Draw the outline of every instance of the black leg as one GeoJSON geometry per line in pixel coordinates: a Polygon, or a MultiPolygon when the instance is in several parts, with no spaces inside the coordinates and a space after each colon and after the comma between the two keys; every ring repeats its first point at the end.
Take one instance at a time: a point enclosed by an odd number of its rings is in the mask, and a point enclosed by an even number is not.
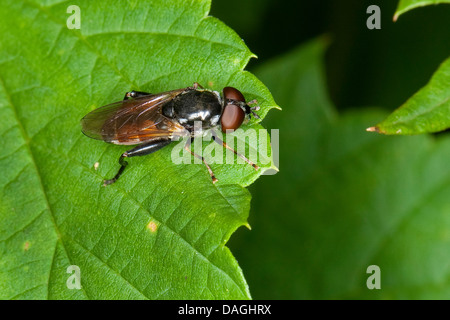
{"type": "Polygon", "coordinates": [[[122,166],[120,168],[114,177],[115,178],[109,179],[105,179],[103,182],[103,186],[106,186],[112,184],[117,181],[123,172],[125,168],[128,164],[124,159],[126,153],[124,153],[120,156],[119,160],[119,164],[122,166]]]}
{"type": "Polygon", "coordinates": [[[103,185],[106,186],[112,184],[117,181],[123,172],[125,168],[129,163],[123,159],[127,157],[142,156],[147,155],[157,151],[171,143],[171,140],[168,138],[159,138],[146,143],[140,145],[130,150],[125,152],[121,155],[119,159],[119,163],[121,166],[116,175],[112,179],[108,179],[103,181],[103,185]]]}
{"type": "Polygon", "coordinates": [[[133,91],[135,90],[128,92],[125,95],[123,100],[128,100],[130,98],[135,98],[148,95],[151,95],[151,93],[144,92],[138,91],[133,91]]]}

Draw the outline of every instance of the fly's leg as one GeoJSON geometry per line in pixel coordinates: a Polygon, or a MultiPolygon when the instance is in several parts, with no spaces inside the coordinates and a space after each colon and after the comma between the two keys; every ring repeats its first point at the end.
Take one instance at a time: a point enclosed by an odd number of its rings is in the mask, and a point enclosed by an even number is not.
{"type": "Polygon", "coordinates": [[[184,149],[190,152],[191,154],[192,155],[199,159],[201,159],[205,165],[211,177],[213,183],[216,183],[218,180],[214,175],[213,171],[205,160],[204,157],[197,154],[193,152],[190,148],[191,143],[193,139],[192,137],[190,140],[189,138],[187,142],[185,145],[184,149]]]}
{"type": "MultiPolygon", "coordinates": [[[[260,106],[258,105],[254,105],[256,106],[250,107],[251,114],[252,113],[255,118],[260,119],[260,116],[254,111],[258,111],[260,110],[260,106]]],[[[257,104],[259,102],[255,99],[253,100],[252,100],[248,102],[247,101],[247,105],[257,104]]]]}
{"type": "Polygon", "coordinates": [[[103,180],[103,186],[106,186],[112,184],[118,180],[121,175],[128,164],[128,162],[123,159],[126,157],[128,157],[127,152],[125,152],[120,156],[119,161],[118,161],[121,166],[120,168],[114,177],[114,178],[111,179],[107,179],[103,180]]]}
{"type": "Polygon", "coordinates": [[[150,95],[152,94],[150,93],[138,91],[133,91],[135,90],[128,92],[125,95],[123,100],[128,100],[130,98],[134,98],[150,95]]]}
{"type": "Polygon", "coordinates": [[[248,158],[243,155],[239,153],[235,150],[229,146],[222,140],[220,139],[214,131],[215,130],[211,130],[213,138],[213,140],[217,143],[222,145],[223,147],[232,151],[238,156],[250,165],[256,170],[260,169],[259,168],[259,166],[254,163],[248,159],[248,158]]]}
{"type": "Polygon", "coordinates": [[[204,87],[197,82],[194,82],[192,86],[187,88],[187,90],[197,90],[199,88],[204,89],[204,87]]]}
{"type": "Polygon", "coordinates": [[[156,139],[146,143],[140,145],[130,150],[125,152],[121,155],[119,159],[119,163],[121,166],[116,175],[112,179],[108,179],[103,181],[103,185],[106,186],[112,184],[117,181],[125,169],[128,163],[124,158],[147,155],[157,151],[171,143],[170,138],[159,138],[161,139],[156,139]]]}

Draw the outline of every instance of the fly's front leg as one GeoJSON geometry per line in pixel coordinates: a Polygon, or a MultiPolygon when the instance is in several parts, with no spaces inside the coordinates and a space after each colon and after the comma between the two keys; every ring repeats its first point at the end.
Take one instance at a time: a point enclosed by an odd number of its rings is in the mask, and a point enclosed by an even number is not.
{"type": "Polygon", "coordinates": [[[119,159],[119,163],[121,166],[116,175],[112,179],[108,179],[103,181],[103,185],[106,186],[112,184],[117,181],[125,169],[128,163],[124,158],[137,156],[142,156],[150,154],[157,151],[171,143],[170,138],[159,138],[146,143],[140,145],[130,150],[125,152],[121,155],[119,159]]]}
{"type": "Polygon", "coordinates": [[[130,98],[134,98],[150,95],[152,94],[150,93],[139,91],[133,91],[135,90],[128,92],[125,95],[123,100],[128,100],[130,98]]]}

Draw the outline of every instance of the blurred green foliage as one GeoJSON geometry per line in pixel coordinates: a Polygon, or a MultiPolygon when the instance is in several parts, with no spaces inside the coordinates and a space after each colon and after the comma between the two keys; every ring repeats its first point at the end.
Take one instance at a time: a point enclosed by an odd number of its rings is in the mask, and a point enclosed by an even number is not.
{"type": "Polygon", "coordinates": [[[236,30],[260,59],[251,63],[251,68],[270,89],[283,112],[272,111],[264,122],[267,127],[280,129],[280,171],[277,175],[264,177],[250,187],[253,198],[249,221],[253,230],[238,230],[230,241],[230,247],[243,270],[254,298],[297,299],[375,298],[388,299],[429,298],[448,298],[450,290],[447,279],[450,262],[450,169],[448,165],[450,141],[445,133],[438,136],[387,137],[365,132],[365,128],[379,122],[427,83],[433,74],[450,53],[449,29],[450,6],[427,7],[411,11],[401,16],[395,24],[392,20],[397,3],[393,1],[378,1],[382,14],[382,30],[366,29],[366,9],[372,1],[341,1],[293,2],[287,7],[275,1],[251,1],[259,18],[252,17],[249,22],[233,8],[237,6],[219,0],[214,2],[211,12],[236,30]],[[368,267],[373,264],[381,267],[381,290],[369,290],[366,285],[368,267]]]}
{"type": "Polygon", "coordinates": [[[427,133],[433,133],[443,131],[450,128],[450,58],[446,59],[434,74],[430,82],[415,94],[383,121],[374,127],[371,127],[366,130],[387,134],[408,135],[427,133]]]}
{"type": "Polygon", "coordinates": [[[220,19],[237,32],[245,41],[248,46],[259,58],[250,60],[249,70],[271,58],[284,53],[311,39],[326,34],[330,40],[330,45],[326,53],[325,66],[327,86],[331,99],[339,110],[349,108],[369,106],[381,106],[390,110],[395,109],[426,84],[441,63],[450,55],[450,29],[449,25],[450,5],[445,4],[419,8],[404,14],[394,24],[393,17],[399,1],[385,0],[374,1],[366,0],[354,0],[336,1],[330,0],[308,1],[289,1],[285,4],[275,0],[213,0],[210,14],[220,19]],[[370,30],[366,28],[367,6],[377,4],[381,10],[381,30],[370,30]]]}

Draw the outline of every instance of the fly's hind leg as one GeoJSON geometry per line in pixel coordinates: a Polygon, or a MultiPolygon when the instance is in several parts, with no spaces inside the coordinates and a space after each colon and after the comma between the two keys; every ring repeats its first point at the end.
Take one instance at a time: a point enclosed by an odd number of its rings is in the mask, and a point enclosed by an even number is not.
{"type": "Polygon", "coordinates": [[[205,160],[204,157],[197,154],[193,152],[190,148],[191,143],[193,139],[192,137],[190,140],[189,138],[187,142],[185,145],[184,149],[190,152],[191,154],[192,155],[199,159],[201,159],[205,165],[211,177],[213,183],[216,183],[218,180],[214,175],[213,171],[205,160]]]}
{"type": "Polygon", "coordinates": [[[121,155],[119,159],[119,163],[121,166],[116,175],[112,179],[108,179],[103,181],[103,185],[106,186],[112,184],[117,181],[125,169],[128,163],[124,158],[137,156],[142,156],[150,154],[157,151],[171,143],[170,138],[159,138],[146,143],[140,145],[130,150],[125,152],[121,155]]]}
{"type": "Polygon", "coordinates": [[[127,155],[127,151],[120,156],[119,161],[118,161],[121,166],[120,168],[114,177],[115,178],[109,179],[107,179],[103,180],[103,186],[106,186],[112,184],[118,180],[121,175],[128,164],[128,162],[124,160],[125,157],[129,157],[127,155]]]}

